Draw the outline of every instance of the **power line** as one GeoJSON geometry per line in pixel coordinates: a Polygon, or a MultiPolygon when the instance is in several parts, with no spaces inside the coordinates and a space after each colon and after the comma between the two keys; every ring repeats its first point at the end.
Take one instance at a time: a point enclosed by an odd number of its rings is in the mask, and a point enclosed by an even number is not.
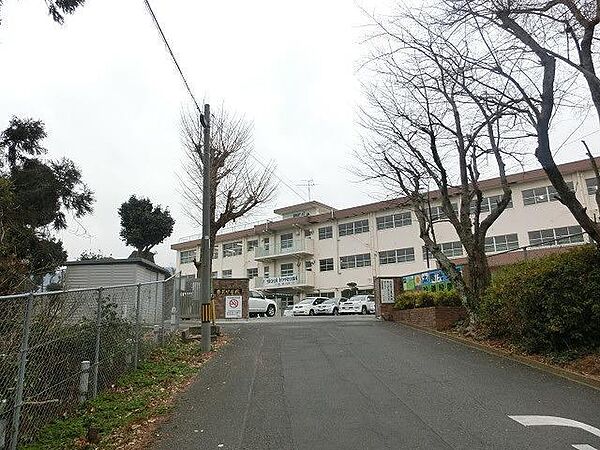
{"type": "Polygon", "coordinates": [[[144,0],[145,5],[147,9],[153,20],[155,27],[159,33],[161,38],[169,53],[188,92],[191,98],[199,113],[202,114],[202,111],[193,93],[187,80],[184,75],[182,70],[167,39],[149,2],[149,0],[144,0]]]}
{"type": "MultiPolygon", "coordinates": [[[[306,198],[285,181],[274,171],[273,170],[273,175],[285,186],[289,189],[300,198],[303,200],[301,201],[306,201],[306,198]]],[[[268,166],[256,157],[254,154],[250,153],[250,156],[264,168],[266,169],[264,170],[269,170],[268,166]]]]}
{"type": "MultiPolygon", "coordinates": [[[[200,107],[180,66],[156,16],[148,0],[144,0],[145,5],[147,10],[151,16],[154,24],[177,69],[178,72],[196,108],[201,116],[203,113],[200,107]]],[[[273,172],[274,176],[289,189],[304,201],[305,201],[305,197],[299,193],[289,184],[282,179],[277,173],[273,172]]],[[[266,170],[269,170],[266,164],[259,160],[256,156],[251,153],[250,156],[266,170]]]]}

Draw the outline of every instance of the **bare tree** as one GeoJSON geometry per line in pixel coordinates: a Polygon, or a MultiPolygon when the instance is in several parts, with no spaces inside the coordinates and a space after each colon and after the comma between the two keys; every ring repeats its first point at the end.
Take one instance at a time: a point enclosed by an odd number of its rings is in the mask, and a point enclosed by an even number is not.
{"type": "Polygon", "coordinates": [[[405,14],[387,23],[377,22],[376,48],[367,65],[375,75],[375,81],[366,89],[369,106],[363,109],[362,120],[366,132],[361,163],[369,168],[362,173],[368,178],[378,179],[403,197],[405,204],[414,211],[420,227],[420,236],[427,250],[434,256],[458,290],[474,324],[479,300],[490,281],[491,275],[485,251],[486,236],[490,228],[511,201],[511,190],[505,174],[505,158],[517,156],[514,106],[509,99],[505,99],[501,89],[492,90],[477,80],[484,75],[465,55],[471,54],[467,36],[453,36],[431,26],[427,17],[405,14]],[[436,236],[441,221],[450,222],[468,256],[466,275],[446,255],[436,236]],[[485,199],[479,182],[482,170],[499,174],[502,195],[485,199]],[[433,201],[439,202],[442,212],[432,206],[433,201]]]}
{"type": "MultiPolygon", "coordinates": [[[[210,252],[214,252],[215,239],[218,232],[231,222],[254,212],[273,198],[277,186],[274,175],[275,166],[271,163],[263,166],[253,155],[253,147],[252,124],[240,116],[229,113],[222,107],[211,119],[211,209],[210,213],[211,221],[210,252]]],[[[203,170],[202,154],[203,150],[202,137],[203,131],[199,112],[182,112],[181,121],[181,136],[186,157],[183,164],[183,174],[181,178],[181,188],[187,215],[201,227],[202,221],[203,170]]],[[[199,276],[201,257],[194,262],[199,276]]]]}
{"type": "MultiPolygon", "coordinates": [[[[581,73],[586,81],[591,99],[600,118],[600,81],[596,75],[594,60],[596,56],[592,49],[596,27],[600,19],[598,2],[575,2],[571,0],[551,0],[547,2],[539,2],[523,0],[499,0],[490,2],[483,0],[449,0],[448,4],[452,15],[472,29],[473,34],[490,50],[487,65],[489,69],[506,80],[513,88],[513,98],[520,98],[522,105],[526,107],[522,112],[537,140],[535,155],[557,192],[557,199],[567,207],[576,220],[595,243],[600,247],[600,225],[592,218],[565,181],[554,159],[550,134],[553,118],[560,106],[572,106],[564,99],[578,94],[576,75],[581,73]],[[512,43],[504,48],[497,45],[498,30],[503,30],[514,39],[512,43]],[[499,53],[510,56],[511,64],[510,68],[497,63],[496,57],[499,53]],[[563,63],[562,70],[557,71],[557,63],[563,63]],[[578,56],[573,60],[572,53],[578,56]]],[[[588,157],[596,164],[588,150],[588,157]]]]}

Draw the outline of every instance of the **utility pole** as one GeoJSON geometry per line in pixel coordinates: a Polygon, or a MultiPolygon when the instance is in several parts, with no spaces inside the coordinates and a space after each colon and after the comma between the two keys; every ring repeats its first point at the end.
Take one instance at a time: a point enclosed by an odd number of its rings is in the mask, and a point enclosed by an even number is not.
{"type": "Polygon", "coordinates": [[[211,331],[210,312],[211,290],[211,272],[212,256],[210,253],[211,198],[211,163],[210,140],[210,104],[204,104],[204,113],[201,117],[201,121],[203,128],[203,204],[201,260],[201,273],[200,279],[201,287],[200,291],[201,309],[201,319],[202,351],[207,352],[211,350],[211,331]]]}

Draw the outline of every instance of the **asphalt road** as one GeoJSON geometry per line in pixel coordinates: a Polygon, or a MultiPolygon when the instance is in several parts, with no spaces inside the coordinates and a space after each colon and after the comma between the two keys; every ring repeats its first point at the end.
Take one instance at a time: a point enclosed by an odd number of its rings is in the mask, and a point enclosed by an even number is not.
{"type": "MultiPolygon", "coordinates": [[[[578,449],[583,450],[600,449],[600,437],[582,429],[563,426],[526,426],[508,417],[515,415],[540,415],[575,420],[600,429],[600,391],[400,325],[380,322],[370,317],[335,317],[331,318],[297,318],[253,321],[228,325],[227,329],[234,341],[201,370],[197,380],[179,400],[174,416],[160,428],[155,449],[175,450],[196,449],[578,449]]],[[[531,423],[549,420],[532,418],[531,423]]]]}

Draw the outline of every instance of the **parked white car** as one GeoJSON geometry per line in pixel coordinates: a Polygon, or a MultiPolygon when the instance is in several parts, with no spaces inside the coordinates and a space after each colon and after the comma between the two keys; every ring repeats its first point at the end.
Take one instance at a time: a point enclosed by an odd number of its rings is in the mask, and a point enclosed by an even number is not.
{"type": "Polygon", "coordinates": [[[361,314],[365,315],[369,313],[370,303],[373,302],[374,307],[374,296],[370,295],[355,295],[349,299],[345,302],[341,303],[339,309],[340,314],[361,314]]]}
{"type": "Polygon", "coordinates": [[[329,299],[322,297],[310,297],[294,305],[292,310],[294,316],[303,315],[308,315],[312,316],[316,314],[317,306],[323,302],[329,299]]]}
{"type": "Polygon", "coordinates": [[[266,315],[267,317],[271,317],[275,316],[277,309],[277,305],[275,301],[270,299],[265,298],[263,294],[259,292],[255,291],[250,291],[249,296],[249,313],[250,317],[258,315],[261,316],[266,315]]]}
{"type": "Polygon", "coordinates": [[[324,301],[316,307],[316,314],[339,315],[339,304],[340,298],[329,298],[324,301]]]}
{"type": "Polygon", "coordinates": [[[368,313],[370,314],[374,314],[376,313],[376,309],[374,296],[369,296],[368,303],[367,301],[368,309],[368,313]]]}

